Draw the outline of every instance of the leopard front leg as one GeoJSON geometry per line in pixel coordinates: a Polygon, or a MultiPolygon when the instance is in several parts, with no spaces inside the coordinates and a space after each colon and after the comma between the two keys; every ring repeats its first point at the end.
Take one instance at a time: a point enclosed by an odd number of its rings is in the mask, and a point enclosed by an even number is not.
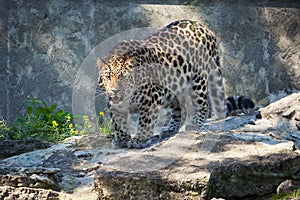
{"type": "Polygon", "coordinates": [[[153,110],[149,111],[141,111],[139,121],[138,128],[138,132],[136,136],[130,140],[127,144],[128,148],[135,148],[139,149],[140,148],[144,148],[150,145],[152,141],[151,136],[153,135],[153,131],[157,120],[158,112],[158,108],[157,106],[153,106],[151,109],[153,108],[153,110]]]}
{"type": "Polygon", "coordinates": [[[115,137],[112,141],[112,145],[120,148],[127,147],[127,144],[128,142],[131,138],[130,134],[126,133],[128,132],[128,128],[127,119],[128,114],[120,112],[116,109],[115,108],[111,108],[110,110],[111,112],[113,123],[113,124],[115,131],[115,137]]]}
{"type": "Polygon", "coordinates": [[[151,137],[153,134],[154,128],[156,124],[160,106],[161,108],[161,100],[163,95],[163,91],[162,90],[159,86],[153,84],[149,84],[145,86],[144,85],[143,90],[142,90],[136,93],[136,97],[133,101],[138,105],[139,115],[140,113],[138,128],[138,132],[136,136],[130,140],[127,144],[128,148],[144,148],[150,145],[152,141],[151,137]]]}

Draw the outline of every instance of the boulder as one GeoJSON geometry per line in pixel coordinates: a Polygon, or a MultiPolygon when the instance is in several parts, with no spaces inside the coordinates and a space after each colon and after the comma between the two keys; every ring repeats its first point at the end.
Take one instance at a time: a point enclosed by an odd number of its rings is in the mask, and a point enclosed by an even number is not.
{"type": "Polygon", "coordinates": [[[38,189],[22,187],[17,187],[4,186],[0,186],[0,195],[1,199],[6,200],[13,200],[22,199],[26,200],[35,199],[44,199],[59,200],[59,193],[58,193],[54,191],[42,189],[38,189]]]}
{"type": "Polygon", "coordinates": [[[300,132],[299,134],[300,126],[300,92],[298,92],[285,97],[265,107],[260,109],[259,116],[269,121],[267,122],[272,124],[270,129],[278,129],[274,132],[270,131],[269,134],[273,135],[273,137],[282,138],[294,141],[296,148],[300,148],[300,132]]]}
{"type": "Polygon", "coordinates": [[[52,144],[49,142],[43,141],[33,138],[27,138],[24,140],[8,140],[0,141],[0,159],[1,159],[28,152],[40,149],[44,149],[50,147],[52,144]]]}
{"type": "Polygon", "coordinates": [[[277,187],[277,194],[291,194],[296,191],[296,190],[300,188],[300,183],[299,179],[298,181],[290,179],[288,179],[284,181],[277,187]]]}
{"type": "Polygon", "coordinates": [[[281,120],[285,119],[286,122],[287,120],[291,122],[296,121],[300,121],[300,92],[298,92],[285,97],[277,101],[272,103],[269,105],[265,107],[260,109],[260,115],[264,118],[271,120],[281,120]]]}
{"type": "Polygon", "coordinates": [[[300,162],[299,152],[294,151],[293,146],[293,142],[285,141],[278,141],[254,132],[243,132],[241,131],[232,133],[222,133],[217,137],[217,141],[206,141],[205,138],[211,132],[199,133],[183,133],[175,136],[167,142],[152,149],[141,152],[129,152],[114,158],[106,162],[97,172],[95,176],[95,184],[100,198],[109,199],[136,199],[150,197],[153,199],[209,199],[215,197],[229,199],[252,197],[265,196],[276,191],[277,186],[289,177],[298,178],[300,162]],[[207,152],[202,147],[213,145],[211,152],[207,152]]]}
{"type": "Polygon", "coordinates": [[[100,158],[106,155],[105,151],[108,141],[106,137],[99,135],[93,135],[95,136],[74,137],[63,142],[63,143],[54,145],[48,148],[25,153],[7,158],[0,161],[0,199],[5,199],[6,197],[10,199],[18,199],[16,194],[20,193],[19,196],[25,199],[86,199],[90,200],[97,199],[97,194],[93,190],[93,175],[100,165],[97,163],[104,160],[100,158]]]}

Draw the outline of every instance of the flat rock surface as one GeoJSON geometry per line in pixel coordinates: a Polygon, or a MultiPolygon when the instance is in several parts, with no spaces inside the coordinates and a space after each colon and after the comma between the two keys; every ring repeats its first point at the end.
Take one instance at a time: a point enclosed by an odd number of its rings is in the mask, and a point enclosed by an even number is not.
{"type": "MultiPolygon", "coordinates": [[[[255,131],[251,131],[251,127],[247,128],[243,127],[241,130],[237,129],[224,131],[215,131],[206,130],[198,133],[188,132],[181,133],[154,147],[143,151],[130,151],[116,156],[104,163],[102,167],[98,169],[95,179],[97,190],[102,198],[112,199],[145,198],[150,196],[154,199],[181,199],[188,198],[193,199],[219,197],[226,198],[241,198],[250,197],[254,199],[259,196],[267,195],[273,192],[281,182],[291,177],[299,179],[300,163],[299,151],[295,150],[293,141],[276,140],[270,136],[255,131]]],[[[239,117],[239,120],[236,119],[231,121],[243,121],[246,117],[239,117]]]]}

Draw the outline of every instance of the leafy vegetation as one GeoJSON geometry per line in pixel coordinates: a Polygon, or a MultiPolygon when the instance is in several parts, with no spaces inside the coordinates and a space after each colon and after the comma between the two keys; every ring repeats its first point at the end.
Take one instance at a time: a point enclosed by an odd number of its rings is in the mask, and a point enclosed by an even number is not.
{"type": "Polygon", "coordinates": [[[273,200],[281,200],[296,199],[300,199],[300,189],[298,189],[293,192],[294,193],[289,194],[283,193],[276,195],[275,195],[270,199],[273,200]]]}
{"type": "MultiPolygon", "coordinates": [[[[58,105],[56,104],[49,106],[43,101],[34,99],[32,100],[26,100],[26,113],[23,117],[18,118],[14,126],[9,126],[3,118],[0,122],[0,140],[11,139],[18,139],[22,140],[28,137],[31,137],[52,142],[56,142],[61,141],[68,137],[78,135],[90,134],[96,132],[92,124],[89,119],[86,115],[82,116],[78,115],[77,118],[83,118],[83,122],[75,124],[73,115],[68,112],[61,109],[58,109],[58,105]]],[[[108,134],[112,132],[111,123],[111,119],[105,116],[104,112],[100,112],[99,120],[96,121],[103,121],[98,125],[100,133],[108,134]]]]}
{"type": "Polygon", "coordinates": [[[102,122],[99,127],[99,131],[104,134],[111,134],[112,132],[112,119],[110,117],[106,117],[104,112],[101,111],[99,114],[100,118],[102,121],[102,122]]]}

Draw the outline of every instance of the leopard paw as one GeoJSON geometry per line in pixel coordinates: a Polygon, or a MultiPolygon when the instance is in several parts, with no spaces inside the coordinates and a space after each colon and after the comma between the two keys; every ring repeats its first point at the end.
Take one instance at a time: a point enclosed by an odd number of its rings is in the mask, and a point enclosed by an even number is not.
{"type": "Polygon", "coordinates": [[[160,140],[162,140],[166,138],[168,138],[176,134],[178,132],[177,128],[176,130],[170,129],[165,129],[167,130],[162,130],[160,133],[160,140]]]}
{"type": "Polygon", "coordinates": [[[129,142],[131,138],[130,135],[126,135],[121,137],[120,136],[116,136],[112,141],[112,146],[115,147],[123,148],[127,147],[127,143],[129,142]]]}
{"type": "Polygon", "coordinates": [[[128,148],[132,148],[139,149],[147,147],[151,144],[152,140],[150,139],[142,139],[137,137],[135,138],[134,138],[130,140],[127,142],[127,146],[128,148]]]}

